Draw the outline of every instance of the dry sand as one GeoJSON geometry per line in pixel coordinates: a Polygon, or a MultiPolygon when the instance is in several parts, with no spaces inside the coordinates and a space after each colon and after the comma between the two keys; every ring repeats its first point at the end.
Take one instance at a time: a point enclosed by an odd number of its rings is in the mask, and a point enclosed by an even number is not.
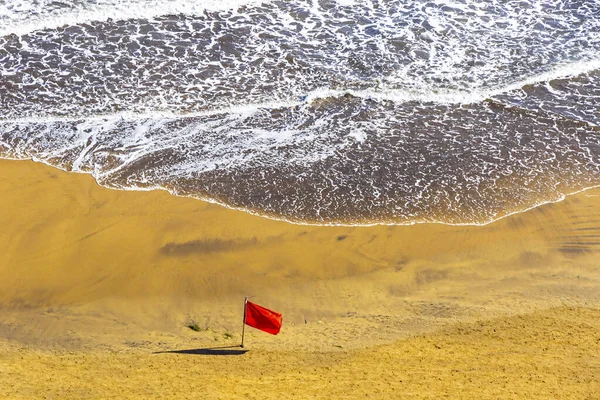
{"type": "Polygon", "coordinates": [[[596,398],[600,398],[600,261],[600,190],[591,190],[482,227],[457,227],[438,225],[357,227],[311,227],[269,220],[192,199],[176,198],[164,192],[124,192],[99,188],[90,176],[66,173],[32,162],[0,161],[0,398],[366,398],[596,398]],[[251,351],[241,355],[214,355],[159,352],[231,346],[239,343],[243,295],[255,295],[255,302],[284,313],[284,327],[278,337],[249,329],[245,340],[251,351]],[[184,326],[187,321],[196,321],[203,331],[194,332],[184,326]]]}

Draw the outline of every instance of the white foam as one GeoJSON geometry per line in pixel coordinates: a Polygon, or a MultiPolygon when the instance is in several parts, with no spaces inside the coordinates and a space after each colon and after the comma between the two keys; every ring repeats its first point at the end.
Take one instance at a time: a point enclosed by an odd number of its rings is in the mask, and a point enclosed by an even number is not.
{"type": "Polygon", "coordinates": [[[331,97],[341,97],[347,94],[360,98],[388,101],[399,103],[414,101],[428,103],[453,104],[469,104],[478,103],[496,96],[522,88],[526,85],[530,85],[578,76],[595,70],[600,69],[600,59],[561,64],[550,70],[542,73],[521,79],[507,85],[491,88],[476,89],[472,91],[454,91],[444,90],[425,92],[411,91],[402,89],[378,89],[356,90],[338,90],[326,88],[321,88],[311,92],[307,97],[305,101],[310,102],[320,99],[331,97]]]}
{"type": "MultiPolygon", "coordinates": [[[[573,32],[554,34],[552,29],[539,29],[532,11],[519,12],[512,3],[486,8],[474,1],[435,0],[451,8],[415,4],[406,0],[390,2],[389,13],[384,13],[370,2],[349,3],[342,0],[344,6],[332,11],[317,1],[280,3],[258,10],[250,8],[223,26],[221,34],[238,34],[251,30],[241,56],[225,52],[213,54],[210,46],[201,49],[187,48],[192,55],[173,58],[158,53],[148,65],[172,65],[177,73],[195,75],[188,80],[179,79],[175,88],[171,79],[162,79],[163,70],[153,67],[140,67],[148,61],[140,56],[118,51],[113,55],[135,66],[135,73],[90,61],[93,57],[85,57],[84,73],[106,85],[106,91],[97,91],[97,101],[90,102],[70,85],[59,82],[57,87],[42,83],[63,81],[54,77],[71,74],[70,57],[61,50],[56,52],[66,60],[57,67],[58,71],[40,71],[42,76],[34,83],[27,74],[13,80],[24,101],[14,102],[5,117],[68,115],[78,118],[109,112],[116,103],[120,109],[138,113],[148,113],[158,109],[181,112],[227,107],[245,102],[257,104],[275,99],[282,103],[298,104],[298,96],[308,96],[309,101],[325,97],[337,97],[349,94],[364,98],[400,102],[413,101],[452,104],[475,103],[531,83],[573,75],[598,67],[600,19],[590,18],[574,26],[573,32]],[[293,65],[279,62],[289,52],[298,60],[311,66],[300,71],[293,65]],[[345,24],[346,33],[339,33],[339,21],[351,21],[360,16],[371,23],[364,28],[356,24],[345,24]],[[37,93],[43,102],[28,102],[27,85],[41,84],[37,93]],[[294,8],[304,9],[306,16],[296,19],[289,10],[294,8]],[[256,13],[274,22],[269,24],[252,22],[256,13]],[[111,70],[111,78],[105,78],[98,68],[111,70]],[[523,40],[524,32],[532,33],[529,41],[523,40]],[[225,67],[214,58],[228,59],[225,67]],[[262,40],[262,33],[278,40],[262,40]],[[209,78],[195,76],[209,70],[209,78]],[[468,25],[461,22],[465,14],[469,16],[468,25]],[[115,76],[122,85],[114,89],[115,76]],[[331,86],[318,89],[326,81],[331,86]],[[272,85],[266,84],[277,76],[272,85]]],[[[92,11],[99,19],[131,17],[183,12],[190,14],[213,8],[235,8],[242,4],[255,5],[262,0],[213,0],[200,4],[177,0],[158,4],[157,0],[86,0],[82,4],[46,11],[41,3],[34,7],[24,0],[18,0],[9,17],[0,16],[0,31],[42,29],[55,23],[54,17],[70,18],[72,23],[84,22],[90,16],[82,15],[92,11]]],[[[30,52],[44,54],[45,35],[55,37],[54,31],[20,40],[22,46],[31,46],[30,52]]],[[[539,11],[541,21],[569,23],[569,12],[562,15],[551,7],[539,11]]],[[[17,53],[10,56],[6,67],[0,66],[0,74],[9,76],[20,73],[21,67],[14,67],[19,61],[17,53]]],[[[172,48],[180,33],[193,34],[185,20],[181,32],[169,34],[163,44],[172,48]]],[[[85,54],[103,50],[101,46],[77,43],[74,50],[85,54]]],[[[197,17],[197,24],[209,27],[207,18],[197,17]]],[[[216,33],[206,38],[215,42],[220,35],[216,33]]]]}
{"type": "Polygon", "coordinates": [[[266,103],[243,104],[220,108],[188,113],[179,113],[164,111],[150,111],[142,113],[127,112],[123,112],[101,115],[71,116],[30,116],[21,118],[7,119],[0,119],[0,123],[30,124],[41,123],[70,122],[81,121],[105,121],[122,120],[126,121],[147,120],[169,120],[183,118],[190,118],[205,117],[228,114],[242,116],[249,116],[263,109],[273,109],[287,107],[292,107],[302,102],[264,102],[266,103]]]}
{"type": "Polygon", "coordinates": [[[354,6],[359,2],[356,0],[337,0],[337,3],[342,6],[354,6]]]}
{"type": "Polygon", "coordinates": [[[35,115],[21,118],[7,119],[0,119],[0,122],[21,124],[36,123],[70,122],[79,120],[94,121],[124,120],[128,121],[137,120],[148,120],[188,118],[201,117],[228,114],[243,116],[249,116],[261,110],[293,107],[307,105],[319,100],[333,97],[339,98],[349,94],[355,97],[380,101],[390,101],[401,103],[413,101],[425,103],[454,104],[474,104],[527,86],[576,76],[600,69],[600,59],[597,60],[581,61],[557,66],[549,71],[519,80],[505,86],[488,89],[475,90],[471,92],[461,91],[449,91],[423,92],[395,89],[343,90],[327,88],[320,88],[312,91],[301,99],[292,99],[288,101],[240,104],[226,107],[187,113],[182,113],[162,111],[150,111],[142,113],[124,112],[102,115],[62,116],[39,116],[35,115]]]}
{"type": "Polygon", "coordinates": [[[242,6],[260,4],[268,0],[188,0],[172,0],[168,1],[146,0],[101,0],[72,4],[64,2],[68,7],[62,8],[49,8],[46,1],[33,2],[24,1],[10,1],[5,4],[0,4],[0,36],[11,34],[16,34],[20,36],[36,31],[47,29],[53,29],[67,25],[72,25],[96,21],[137,19],[151,19],[162,15],[181,14],[193,15],[208,11],[236,9],[242,6]]]}

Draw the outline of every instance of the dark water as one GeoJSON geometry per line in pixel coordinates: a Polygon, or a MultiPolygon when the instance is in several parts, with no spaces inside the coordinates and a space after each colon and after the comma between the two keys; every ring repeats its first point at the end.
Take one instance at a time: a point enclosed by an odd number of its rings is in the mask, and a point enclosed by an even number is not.
{"type": "Polygon", "coordinates": [[[485,223],[600,183],[600,1],[559,2],[523,1],[376,1],[216,2],[207,4],[140,1],[0,2],[0,154],[7,158],[33,158],[64,169],[92,173],[102,185],[126,189],[166,188],[176,194],[195,196],[277,218],[299,222],[348,224],[436,222],[455,223],[485,223]]]}

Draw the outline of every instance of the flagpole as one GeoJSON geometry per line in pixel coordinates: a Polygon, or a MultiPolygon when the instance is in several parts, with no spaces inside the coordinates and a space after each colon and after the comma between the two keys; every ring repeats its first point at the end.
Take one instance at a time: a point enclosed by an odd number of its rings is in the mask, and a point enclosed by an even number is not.
{"type": "Polygon", "coordinates": [[[242,332],[242,336],[240,348],[244,348],[244,334],[245,330],[246,314],[247,306],[248,296],[245,296],[244,305],[243,319],[242,332]]]}

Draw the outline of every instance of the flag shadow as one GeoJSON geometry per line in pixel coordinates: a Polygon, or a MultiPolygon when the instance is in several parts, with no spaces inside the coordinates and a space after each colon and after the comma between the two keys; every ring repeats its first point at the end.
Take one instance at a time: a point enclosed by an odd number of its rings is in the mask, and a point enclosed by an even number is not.
{"type": "Polygon", "coordinates": [[[223,356],[232,355],[241,355],[245,354],[249,350],[241,348],[238,344],[234,346],[228,346],[207,348],[191,349],[174,350],[162,351],[155,352],[152,354],[163,354],[167,353],[176,354],[207,355],[219,355],[223,356]]]}

